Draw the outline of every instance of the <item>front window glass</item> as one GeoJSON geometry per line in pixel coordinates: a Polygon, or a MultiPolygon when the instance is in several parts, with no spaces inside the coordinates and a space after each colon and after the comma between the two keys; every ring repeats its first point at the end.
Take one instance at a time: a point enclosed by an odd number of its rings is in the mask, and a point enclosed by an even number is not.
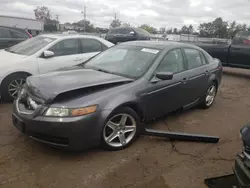
{"type": "Polygon", "coordinates": [[[23,55],[31,55],[35,54],[35,53],[49,44],[55,40],[55,38],[48,37],[42,36],[38,36],[24,41],[6,50],[7,51],[18,54],[23,55]]]}
{"type": "Polygon", "coordinates": [[[67,39],[63,40],[59,42],[50,48],[49,51],[52,51],[54,54],[54,56],[59,56],[72,55],[80,53],[78,39],[67,39]]]}
{"type": "Polygon", "coordinates": [[[160,49],[155,49],[139,47],[122,45],[123,46],[118,46],[108,49],[91,60],[84,65],[84,67],[93,69],[105,72],[133,78],[138,78],[142,76],[148,69],[152,64],[156,56],[160,53],[160,49]]]}

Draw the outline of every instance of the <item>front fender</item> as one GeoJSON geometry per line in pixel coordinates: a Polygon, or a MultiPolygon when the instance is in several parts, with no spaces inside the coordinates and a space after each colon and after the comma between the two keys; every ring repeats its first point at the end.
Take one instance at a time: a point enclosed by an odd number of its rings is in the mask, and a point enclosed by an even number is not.
{"type": "Polygon", "coordinates": [[[137,105],[139,108],[139,99],[134,95],[128,95],[120,94],[120,95],[116,97],[111,100],[108,101],[106,105],[105,105],[103,109],[106,110],[111,111],[111,112],[120,107],[121,106],[133,104],[137,105]]]}

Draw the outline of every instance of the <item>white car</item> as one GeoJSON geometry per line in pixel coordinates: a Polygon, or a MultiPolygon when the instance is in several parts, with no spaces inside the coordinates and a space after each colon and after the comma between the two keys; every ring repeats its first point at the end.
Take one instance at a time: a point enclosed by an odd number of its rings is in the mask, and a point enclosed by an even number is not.
{"type": "Polygon", "coordinates": [[[77,65],[84,62],[90,58],[94,56],[100,52],[114,45],[111,43],[101,38],[93,36],[79,35],[75,35],[51,34],[46,35],[41,35],[27,40],[14,46],[4,50],[0,50],[0,92],[1,100],[8,101],[12,101],[17,95],[20,88],[25,81],[28,76],[33,75],[41,74],[53,71],[62,68],[77,65]]]}

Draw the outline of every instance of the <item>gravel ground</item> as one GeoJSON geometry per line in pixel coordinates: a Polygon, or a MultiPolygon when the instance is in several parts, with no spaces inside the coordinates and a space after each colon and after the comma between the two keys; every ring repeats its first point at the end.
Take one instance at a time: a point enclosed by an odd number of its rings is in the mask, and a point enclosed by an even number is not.
{"type": "Polygon", "coordinates": [[[205,178],[216,176],[231,174],[235,155],[241,150],[241,143],[239,137],[239,130],[245,123],[249,121],[250,101],[250,82],[249,78],[250,72],[245,70],[225,68],[222,84],[219,90],[215,104],[208,110],[195,109],[189,110],[180,114],[173,114],[151,123],[155,128],[159,128],[163,130],[180,131],[195,133],[201,133],[211,135],[217,135],[221,138],[218,144],[191,143],[183,142],[172,142],[157,138],[142,136],[130,147],[124,150],[116,152],[110,152],[94,149],[79,153],[66,152],[50,148],[27,138],[21,134],[12,126],[11,119],[11,104],[0,104],[0,188],[52,188],[56,187],[61,188],[81,187],[96,188],[131,188],[191,188],[206,188],[203,182],[205,178]]]}

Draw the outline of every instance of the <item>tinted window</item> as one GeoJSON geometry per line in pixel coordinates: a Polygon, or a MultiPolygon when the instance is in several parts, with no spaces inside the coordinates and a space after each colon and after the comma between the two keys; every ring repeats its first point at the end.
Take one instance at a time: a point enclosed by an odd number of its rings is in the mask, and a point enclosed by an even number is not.
{"type": "Polygon", "coordinates": [[[8,29],[0,28],[0,38],[11,38],[11,35],[9,30],[8,29]]]}
{"type": "Polygon", "coordinates": [[[6,50],[11,52],[23,55],[31,55],[35,53],[49,44],[55,40],[55,38],[44,37],[43,36],[39,36],[32,38],[18,44],[14,46],[9,49],[6,50]]]}
{"type": "Polygon", "coordinates": [[[156,72],[169,72],[176,73],[181,72],[185,69],[184,64],[182,53],[180,49],[175,49],[177,50],[173,50],[167,53],[167,55],[165,56],[156,70],[156,72]]]}
{"type": "Polygon", "coordinates": [[[117,34],[128,34],[131,32],[129,31],[133,31],[129,28],[117,28],[116,31],[117,34]]]}
{"type": "Polygon", "coordinates": [[[131,46],[123,45],[125,46],[117,46],[110,48],[96,56],[84,65],[87,68],[91,68],[101,70],[112,73],[113,74],[121,75],[126,77],[130,77],[137,78],[143,75],[148,69],[152,64],[154,60],[158,53],[160,53],[158,49],[151,49],[139,47],[131,46]]]}
{"type": "Polygon", "coordinates": [[[102,46],[100,42],[94,39],[80,39],[82,48],[82,52],[85,53],[95,52],[99,52],[102,51],[102,46]]]}
{"type": "Polygon", "coordinates": [[[109,34],[115,34],[116,33],[116,29],[111,29],[109,32],[109,34]]]}
{"type": "Polygon", "coordinates": [[[119,34],[129,34],[132,30],[129,28],[122,28],[119,30],[119,34]]]}
{"type": "Polygon", "coordinates": [[[197,50],[193,49],[184,49],[186,56],[188,65],[188,69],[190,69],[198,67],[202,65],[203,64],[202,61],[200,54],[201,53],[197,50]]]}
{"type": "Polygon", "coordinates": [[[241,45],[250,46],[250,35],[240,35],[242,36],[235,37],[232,42],[232,44],[237,45],[241,45]]]}
{"type": "Polygon", "coordinates": [[[10,30],[12,38],[23,39],[29,38],[28,37],[21,33],[14,31],[11,30],[11,32],[10,30]]]}
{"type": "Polygon", "coordinates": [[[49,49],[50,51],[54,52],[55,56],[60,56],[69,55],[78,54],[79,52],[79,46],[78,39],[67,39],[62,41],[61,41],[56,44],[49,49]]]}

